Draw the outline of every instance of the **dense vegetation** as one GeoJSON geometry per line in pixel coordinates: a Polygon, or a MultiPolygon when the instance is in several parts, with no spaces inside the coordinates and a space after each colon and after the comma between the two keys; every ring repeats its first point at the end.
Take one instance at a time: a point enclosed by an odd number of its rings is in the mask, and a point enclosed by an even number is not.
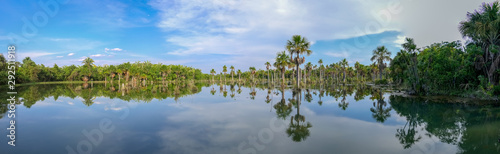
{"type": "MultiPolygon", "coordinates": [[[[178,65],[153,64],[148,61],[113,65],[96,66],[91,58],[86,58],[79,67],[74,65],[60,67],[56,64],[52,67],[37,64],[27,56],[21,63],[17,63],[16,82],[20,83],[54,81],[99,81],[137,84],[151,82],[162,83],[174,81],[195,80],[217,81],[227,83],[243,82],[264,83],[271,85],[291,85],[301,88],[314,83],[343,84],[349,84],[370,82],[377,84],[391,84],[406,89],[409,94],[428,95],[444,94],[471,97],[492,98],[496,95],[500,95],[499,77],[500,73],[500,23],[500,7],[498,1],[490,4],[484,4],[479,10],[467,14],[467,19],[459,23],[459,32],[469,41],[463,44],[459,41],[436,43],[419,49],[412,38],[407,38],[400,51],[396,53],[394,58],[391,58],[391,53],[385,46],[380,46],[373,50],[372,64],[364,65],[359,63],[349,64],[346,59],[330,64],[323,64],[322,58],[315,64],[307,62],[304,55],[309,55],[313,52],[310,48],[311,44],[304,36],[295,35],[285,43],[285,51],[278,52],[274,62],[265,62],[266,70],[258,70],[254,67],[250,67],[247,71],[243,72],[233,66],[228,67],[224,65],[221,72],[217,72],[213,68],[208,75],[203,73],[199,69],[178,65]]],[[[0,56],[0,71],[5,72],[7,66],[4,56],[0,56]]],[[[0,73],[0,82],[6,83],[6,73],[0,73]]]]}

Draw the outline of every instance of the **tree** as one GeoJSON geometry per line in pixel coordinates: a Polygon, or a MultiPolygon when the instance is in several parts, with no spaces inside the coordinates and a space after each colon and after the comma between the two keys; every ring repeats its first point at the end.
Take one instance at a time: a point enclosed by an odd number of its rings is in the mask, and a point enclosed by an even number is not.
{"type": "Polygon", "coordinates": [[[235,70],[234,66],[232,66],[230,67],[231,71],[231,73],[230,71],[231,76],[233,82],[234,80],[233,76],[235,71],[233,70],[235,70]]]}
{"type": "Polygon", "coordinates": [[[357,60],[355,64],[356,71],[356,75],[358,82],[359,80],[359,76],[361,69],[361,65],[357,60]]]}
{"type": "Polygon", "coordinates": [[[500,6],[498,0],[490,4],[484,2],[480,9],[475,11],[471,13],[467,13],[467,20],[460,22],[459,30],[464,38],[468,38],[473,41],[471,43],[475,44],[479,46],[483,49],[482,53],[477,55],[477,63],[476,68],[484,71],[488,79],[489,83],[497,85],[496,78],[497,80],[498,76],[497,70],[500,64],[500,53],[498,52],[500,49],[500,6]]]}
{"type": "Polygon", "coordinates": [[[311,62],[309,62],[305,65],[306,77],[306,82],[307,82],[308,77],[310,81],[310,75],[313,68],[311,67],[313,67],[311,62]]]}
{"type": "Polygon", "coordinates": [[[214,82],[214,76],[216,73],[216,72],[213,68],[210,72],[212,75],[212,82],[214,82]]]}
{"type": "Polygon", "coordinates": [[[343,81],[345,84],[346,80],[346,73],[348,65],[348,62],[345,57],[341,62],[340,60],[340,65],[342,66],[343,74],[343,81]]]}
{"type": "Polygon", "coordinates": [[[254,76],[256,72],[256,71],[255,67],[249,67],[249,71],[251,72],[252,76],[252,82],[254,82],[254,76]]]}
{"type": "Polygon", "coordinates": [[[238,69],[237,73],[239,78],[239,82],[241,79],[241,75],[242,73],[240,69],[238,69]]]}
{"type": "Polygon", "coordinates": [[[277,56],[275,61],[276,61],[273,65],[281,71],[282,79],[282,84],[285,84],[285,74],[286,68],[291,62],[289,61],[290,57],[287,55],[285,51],[281,52],[278,52],[277,56]]]}
{"type": "Polygon", "coordinates": [[[318,64],[320,65],[319,70],[320,68],[320,81],[324,80],[323,79],[322,75],[323,73],[324,66],[323,65],[323,60],[321,59],[319,59],[318,64]]]}
{"type": "Polygon", "coordinates": [[[269,69],[271,65],[270,62],[266,62],[265,64],[268,75],[267,76],[268,84],[269,82],[269,69]]]}
{"type": "Polygon", "coordinates": [[[23,63],[19,69],[19,72],[26,77],[20,77],[25,80],[22,81],[25,82],[23,81],[29,82],[34,82],[38,81],[38,74],[41,70],[37,67],[36,63],[29,57],[25,57],[22,62],[24,62],[23,63]]]}
{"type": "Polygon", "coordinates": [[[290,58],[293,58],[293,55],[296,54],[296,58],[295,59],[291,59],[291,62],[295,63],[297,72],[297,87],[300,87],[300,71],[299,66],[306,61],[304,57],[300,58],[301,53],[302,54],[307,54],[308,56],[313,52],[309,49],[311,44],[310,43],[306,38],[299,35],[294,35],[291,40],[288,40],[286,44],[286,48],[290,53],[290,58]]]}
{"type": "Polygon", "coordinates": [[[94,60],[89,57],[88,57],[82,61],[83,66],[82,67],[82,72],[84,76],[84,81],[86,82],[91,79],[92,73],[92,68],[95,67],[94,62],[94,60]]]}
{"type": "Polygon", "coordinates": [[[378,65],[379,71],[380,79],[382,79],[382,74],[385,67],[384,61],[389,61],[392,59],[390,58],[391,52],[389,52],[385,46],[380,46],[375,50],[373,50],[373,55],[371,59],[371,61],[374,61],[379,64],[378,65]]]}
{"type": "Polygon", "coordinates": [[[224,82],[226,82],[226,77],[227,67],[225,64],[223,67],[224,78],[224,82]]]}

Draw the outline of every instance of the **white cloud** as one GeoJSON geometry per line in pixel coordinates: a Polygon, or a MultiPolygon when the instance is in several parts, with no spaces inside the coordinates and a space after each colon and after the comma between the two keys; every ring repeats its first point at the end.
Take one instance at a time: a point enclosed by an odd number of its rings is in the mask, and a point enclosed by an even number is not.
{"type": "Polygon", "coordinates": [[[328,52],[324,53],[325,55],[338,58],[347,58],[349,57],[349,53],[348,53],[344,51],[345,52],[328,52]]]}
{"type": "MultiPolygon", "coordinates": [[[[376,21],[372,14],[373,6],[360,5],[358,1],[330,1],[312,2],[277,0],[236,1],[230,0],[208,1],[192,1],[182,0],[168,1],[152,0],[149,4],[154,8],[159,10],[160,22],[156,25],[166,32],[166,43],[175,46],[166,51],[170,55],[186,56],[212,54],[231,56],[231,58],[222,58],[212,64],[212,67],[221,64],[233,64],[243,68],[268,61],[274,57],[277,52],[283,51],[286,40],[297,34],[307,37],[314,44],[319,40],[326,40],[350,38],[370,34],[378,33],[388,30],[399,30],[389,26],[364,33],[365,26],[369,21],[376,21]],[[252,56],[252,61],[247,60],[252,56]]],[[[345,53],[329,55],[347,57],[345,53]]],[[[384,6],[388,3],[383,1],[379,6],[384,6]]],[[[265,66],[257,66],[258,69],[265,66]]]]}
{"type": "Polygon", "coordinates": [[[432,43],[436,43],[444,41],[450,41],[463,40],[458,30],[459,22],[466,20],[466,16],[467,12],[472,12],[477,9],[479,9],[484,0],[478,0],[456,1],[452,3],[446,0],[420,0],[418,1],[402,0],[401,6],[404,8],[399,15],[394,16],[393,19],[404,34],[409,37],[414,39],[416,44],[420,47],[431,45],[432,43]],[[446,7],[446,11],[442,10],[446,7]]]}
{"type": "Polygon", "coordinates": [[[62,58],[64,56],[56,56],[56,58],[62,58]]]}
{"type": "Polygon", "coordinates": [[[100,54],[96,54],[94,55],[89,56],[94,58],[103,57],[107,55],[100,54]]]}
{"type": "Polygon", "coordinates": [[[84,56],[82,57],[80,57],[80,59],[77,60],[80,61],[80,62],[86,59],[88,57],[84,56]]]}
{"type": "Polygon", "coordinates": [[[18,57],[22,57],[22,58],[26,57],[30,57],[32,59],[34,58],[46,56],[55,54],[57,53],[52,53],[44,51],[29,51],[27,52],[17,52],[18,56],[18,57]]]}
{"type": "Polygon", "coordinates": [[[109,49],[109,48],[105,48],[105,52],[110,51],[121,51],[124,50],[119,48],[115,48],[109,49]]]}
{"type": "Polygon", "coordinates": [[[73,56],[75,54],[73,53],[69,53],[68,56],[73,56]]]}
{"type": "Polygon", "coordinates": [[[405,36],[397,36],[397,39],[392,42],[394,43],[396,47],[401,47],[401,46],[404,42],[405,44],[406,38],[405,36]]]}

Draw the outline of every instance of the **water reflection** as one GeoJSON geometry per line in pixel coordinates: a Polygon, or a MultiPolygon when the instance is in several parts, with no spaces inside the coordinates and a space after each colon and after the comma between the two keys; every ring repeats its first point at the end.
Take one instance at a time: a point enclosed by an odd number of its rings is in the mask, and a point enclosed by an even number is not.
{"type": "MultiPolygon", "coordinates": [[[[205,86],[207,95],[215,100],[228,99],[240,102],[248,102],[252,100],[264,103],[273,110],[270,114],[286,122],[286,128],[280,132],[286,134],[287,140],[296,144],[311,142],[317,136],[332,133],[323,129],[331,120],[318,120],[321,116],[336,119],[346,117],[355,120],[386,126],[391,126],[395,127],[386,137],[395,141],[397,146],[402,150],[397,153],[410,153],[403,150],[416,148],[430,138],[436,138],[436,142],[457,146],[460,153],[498,153],[500,149],[498,141],[500,137],[500,108],[495,105],[487,106],[456,104],[447,104],[429,101],[422,98],[412,98],[390,95],[382,89],[366,85],[319,85],[312,84],[303,89],[295,89],[290,87],[269,85],[233,83],[229,84],[215,84],[186,82],[155,85],[135,84],[67,84],[23,86],[18,88],[18,96],[22,98],[23,106],[30,108],[37,103],[51,97],[57,101],[59,97],[80,98],[85,106],[93,106],[97,98],[103,97],[127,101],[144,102],[149,102],[154,99],[161,100],[169,98],[176,100],[180,98],[200,93],[205,86]],[[362,118],[364,114],[368,118],[362,118]]],[[[0,120],[4,117],[7,110],[7,104],[3,102],[0,105],[0,120]]],[[[342,127],[337,125],[326,130],[342,127]]]]}

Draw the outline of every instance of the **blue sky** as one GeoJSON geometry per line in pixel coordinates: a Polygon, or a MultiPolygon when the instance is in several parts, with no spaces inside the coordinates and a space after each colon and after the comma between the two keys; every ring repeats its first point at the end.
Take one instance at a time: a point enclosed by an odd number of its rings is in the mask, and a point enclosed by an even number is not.
{"type": "Polygon", "coordinates": [[[426,46],[436,42],[458,40],[462,39],[457,29],[459,21],[465,20],[466,13],[478,8],[483,1],[476,0],[451,2],[444,0],[422,0],[418,1],[404,0],[387,1],[383,0],[334,0],[312,1],[286,0],[165,0],[141,0],[137,1],[127,0],[42,0],[38,1],[24,0],[5,0],[0,3],[0,42],[5,48],[11,44],[17,45],[18,61],[29,55],[36,63],[52,66],[55,62],[59,65],[81,65],[81,58],[92,57],[98,65],[109,64],[119,64],[124,62],[149,61],[153,63],[178,64],[199,68],[206,73],[211,69],[221,70],[223,65],[232,65],[245,72],[251,65],[263,70],[265,61],[273,62],[277,52],[283,51],[286,40],[297,34],[304,36],[312,42],[313,54],[305,58],[315,64],[321,57],[326,65],[347,58],[351,66],[356,60],[363,64],[370,64],[371,51],[378,46],[386,45],[394,56],[405,37],[413,37],[419,47],[426,46]]]}

